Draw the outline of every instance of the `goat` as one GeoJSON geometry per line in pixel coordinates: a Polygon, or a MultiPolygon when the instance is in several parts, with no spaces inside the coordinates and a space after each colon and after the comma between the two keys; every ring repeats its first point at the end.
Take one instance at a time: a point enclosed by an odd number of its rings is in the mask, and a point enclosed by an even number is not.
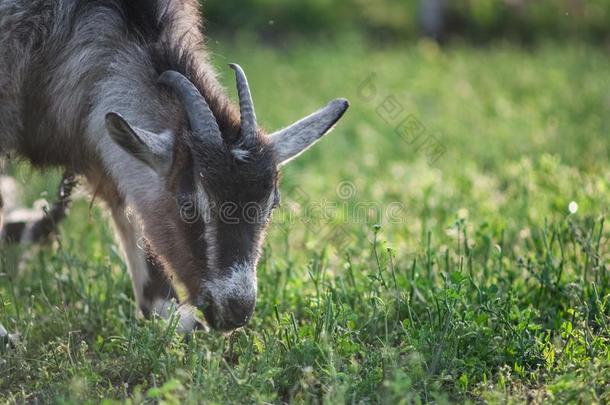
{"type": "Polygon", "coordinates": [[[269,136],[258,126],[247,77],[241,67],[231,63],[237,82],[239,109],[233,105],[219,84],[205,48],[197,0],[0,0],[0,152],[13,152],[41,168],[57,166],[82,176],[108,207],[130,272],[137,306],[144,316],[167,315],[172,304],[178,301],[175,285],[183,285],[188,295],[179,307],[179,329],[188,332],[199,325],[194,309],[200,309],[211,328],[227,332],[245,325],[252,318],[257,294],[256,267],[270,212],[279,204],[278,170],[329,132],[350,106],[346,99],[336,99],[317,112],[269,136]]]}

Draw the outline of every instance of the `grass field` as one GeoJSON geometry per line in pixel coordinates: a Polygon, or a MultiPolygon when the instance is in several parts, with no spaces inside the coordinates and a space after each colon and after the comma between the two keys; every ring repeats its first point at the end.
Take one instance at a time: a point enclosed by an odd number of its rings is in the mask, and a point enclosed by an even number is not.
{"type": "MultiPolygon", "coordinates": [[[[287,124],[340,95],[353,102],[347,117],[329,138],[285,170],[282,186],[283,202],[274,219],[259,267],[259,297],[255,317],[249,325],[229,336],[199,332],[187,341],[173,331],[173,323],[136,318],[130,281],[104,215],[85,200],[77,202],[54,247],[28,251],[17,272],[10,251],[3,251],[0,272],[0,324],[21,334],[21,345],[0,355],[0,402],[52,402],[73,403],[110,401],[185,403],[324,402],[439,403],[468,401],[498,403],[607,403],[610,399],[610,226],[604,220],[610,206],[610,55],[604,50],[579,44],[546,44],[530,50],[501,45],[480,49],[460,45],[443,49],[425,41],[402,48],[369,49],[355,41],[339,45],[302,46],[281,50],[244,45],[214,44],[215,61],[232,93],[232,76],[225,63],[239,61],[249,75],[260,120],[269,130],[287,124]]],[[[59,173],[45,178],[21,164],[8,169],[24,184],[24,205],[55,192],[59,173]]]]}

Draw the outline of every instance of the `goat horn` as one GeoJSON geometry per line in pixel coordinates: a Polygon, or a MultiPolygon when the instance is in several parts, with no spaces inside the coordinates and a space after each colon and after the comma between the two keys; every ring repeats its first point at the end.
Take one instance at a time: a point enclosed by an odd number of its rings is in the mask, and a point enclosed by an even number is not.
{"type": "Polygon", "coordinates": [[[175,71],[166,71],[160,75],[158,82],[169,87],[174,91],[185,108],[192,132],[198,136],[203,136],[207,138],[215,138],[222,140],[221,133],[217,121],[205,99],[191,81],[190,81],[183,75],[175,71]]]}
{"type": "Polygon", "coordinates": [[[253,136],[256,132],[257,128],[257,124],[255,110],[249,86],[246,76],[242,68],[236,64],[228,64],[235,72],[236,76],[237,88],[239,99],[241,119],[241,124],[242,136],[253,136]]]}

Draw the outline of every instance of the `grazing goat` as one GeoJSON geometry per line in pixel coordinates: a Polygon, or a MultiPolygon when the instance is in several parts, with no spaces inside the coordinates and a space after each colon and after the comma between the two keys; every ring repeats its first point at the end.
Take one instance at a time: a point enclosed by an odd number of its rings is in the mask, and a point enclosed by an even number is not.
{"type": "Polygon", "coordinates": [[[253,314],[257,292],[256,267],[268,219],[279,202],[278,169],[315,143],[337,123],[349,106],[347,100],[336,99],[317,112],[274,134],[267,135],[258,125],[246,75],[238,65],[230,65],[235,72],[240,109],[234,107],[219,84],[204,49],[198,2],[194,0],[0,0],[0,152],[13,152],[39,167],[60,166],[85,178],[93,190],[108,206],[131,274],[137,305],[146,317],[155,313],[165,316],[178,298],[172,283],[183,285],[189,297],[179,306],[180,330],[188,331],[198,326],[192,308],[200,308],[211,328],[228,331],[245,325],[253,314]]]}

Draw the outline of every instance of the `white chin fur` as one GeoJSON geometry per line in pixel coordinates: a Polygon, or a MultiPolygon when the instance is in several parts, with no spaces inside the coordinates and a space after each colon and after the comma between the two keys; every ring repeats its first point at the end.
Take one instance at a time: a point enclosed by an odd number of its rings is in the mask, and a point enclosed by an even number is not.
{"type": "Polygon", "coordinates": [[[231,273],[229,277],[216,279],[207,282],[207,286],[216,303],[225,303],[230,298],[242,298],[248,300],[256,300],[257,288],[256,272],[253,267],[246,264],[234,264],[231,269],[231,273]]]}

